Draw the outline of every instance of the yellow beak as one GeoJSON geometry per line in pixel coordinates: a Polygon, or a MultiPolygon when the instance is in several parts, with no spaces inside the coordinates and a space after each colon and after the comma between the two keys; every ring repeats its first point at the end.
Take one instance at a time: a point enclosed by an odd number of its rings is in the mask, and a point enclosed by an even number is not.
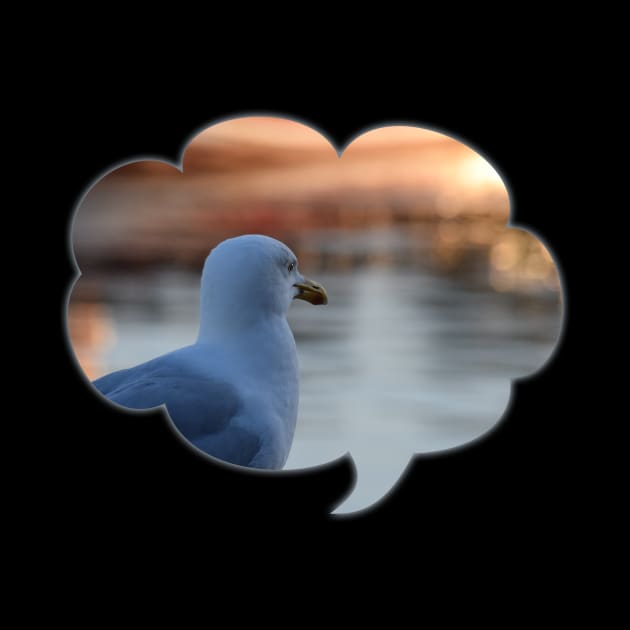
{"type": "Polygon", "coordinates": [[[297,283],[293,285],[299,289],[299,292],[295,295],[294,299],[302,299],[314,305],[324,305],[328,303],[328,298],[325,289],[320,284],[316,283],[309,279],[305,278],[303,282],[297,283]]]}

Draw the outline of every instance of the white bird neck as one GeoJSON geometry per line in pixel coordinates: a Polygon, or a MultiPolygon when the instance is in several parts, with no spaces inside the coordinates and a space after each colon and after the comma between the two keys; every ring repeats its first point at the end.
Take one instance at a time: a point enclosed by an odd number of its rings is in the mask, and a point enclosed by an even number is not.
{"type": "Polygon", "coordinates": [[[295,341],[285,316],[271,315],[252,322],[235,319],[229,325],[211,326],[209,321],[201,324],[197,342],[221,348],[221,350],[240,362],[239,369],[273,384],[297,380],[298,365],[295,341]]]}

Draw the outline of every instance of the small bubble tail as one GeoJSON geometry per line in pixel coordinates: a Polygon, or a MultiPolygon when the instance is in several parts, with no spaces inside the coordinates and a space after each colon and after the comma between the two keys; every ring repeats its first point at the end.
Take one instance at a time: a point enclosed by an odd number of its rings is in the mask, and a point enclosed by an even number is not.
{"type": "Polygon", "coordinates": [[[354,460],[356,468],[356,483],[352,493],[332,512],[333,516],[342,517],[356,515],[375,509],[397,484],[403,475],[411,457],[411,453],[405,458],[400,460],[397,466],[392,466],[390,462],[376,461],[368,456],[364,457],[352,451],[350,453],[354,460]]]}

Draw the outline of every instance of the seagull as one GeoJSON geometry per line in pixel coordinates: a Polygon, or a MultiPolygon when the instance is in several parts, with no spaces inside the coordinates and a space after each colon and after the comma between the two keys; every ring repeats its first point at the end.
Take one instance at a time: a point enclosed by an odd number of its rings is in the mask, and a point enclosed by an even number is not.
{"type": "Polygon", "coordinates": [[[211,456],[232,464],[261,469],[281,469],[286,462],[293,439],[298,409],[298,361],[295,341],[285,316],[294,298],[316,305],[328,304],[325,288],[299,273],[296,255],[281,241],[262,235],[242,235],[222,242],[211,251],[204,264],[201,280],[199,335],[196,342],[131,368],[113,372],[92,382],[97,390],[112,402],[130,409],[147,409],[164,405],[176,428],[194,446],[211,456]]]}

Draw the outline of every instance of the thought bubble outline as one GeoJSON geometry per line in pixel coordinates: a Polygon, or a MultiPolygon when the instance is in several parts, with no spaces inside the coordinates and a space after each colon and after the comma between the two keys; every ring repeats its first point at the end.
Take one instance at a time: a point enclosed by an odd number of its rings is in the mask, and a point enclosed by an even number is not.
{"type": "Polygon", "coordinates": [[[297,117],[268,112],[250,112],[220,118],[201,126],[184,139],[176,161],[157,155],[145,155],[122,160],[105,169],[90,182],[79,195],[68,223],[68,247],[75,275],[70,279],[63,308],[64,331],[70,353],[79,373],[93,393],[99,397],[118,412],[125,414],[146,416],[158,410],[161,417],[166,418],[169,429],[188,450],[216,465],[222,466],[239,474],[246,474],[267,476],[280,474],[297,476],[329,466],[336,461],[347,459],[354,471],[354,479],[329,516],[344,519],[360,517],[375,509],[379,509],[402,484],[417,461],[430,458],[447,457],[461,450],[474,447],[481,441],[488,440],[497,428],[503,424],[511,409],[515,396],[514,384],[541,374],[552,363],[563,344],[566,324],[567,296],[562,269],[553,250],[544,237],[526,225],[513,222],[515,204],[512,191],[504,175],[485,154],[473,144],[440,127],[417,122],[397,121],[386,121],[367,126],[353,135],[338,147],[324,131],[311,123],[297,117]],[[317,465],[279,470],[256,469],[233,464],[212,456],[199,449],[182,435],[172,420],[164,403],[155,407],[143,409],[133,409],[120,405],[109,399],[94,387],[80,365],[70,337],[69,314],[70,303],[76,284],[83,275],[75,254],[73,237],[75,224],[79,211],[92,189],[113,172],[126,166],[143,162],[160,163],[175,169],[183,176],[185,154],[189,147],[200,134],[223,123],[252,117],[261,117],[279,119],[299,124],[318,134],[330,145],[340,160],[350,146],[366,134],[388,127],[401,126],[434,132],[456,141],[474,152],[493,168],[500,179],[508,197],[508,216],[505,225],[506,229],[517,229],[527,233],[542,244],[551,258],[558,278],[559,288],[559,322],[557,334],[553,346],[539,366],[526,374],[515,377],[504,377],[507,382],[508,394],[505,407],[496,421],[475,437],[455,446],[424,452],[412,452],[396,479],[380,497],[365,507],[348,512],[337,513],[336,509],[343,505],[354,492],[359,476],[356,460],[350,449],[335,458],[317,465]]]}

